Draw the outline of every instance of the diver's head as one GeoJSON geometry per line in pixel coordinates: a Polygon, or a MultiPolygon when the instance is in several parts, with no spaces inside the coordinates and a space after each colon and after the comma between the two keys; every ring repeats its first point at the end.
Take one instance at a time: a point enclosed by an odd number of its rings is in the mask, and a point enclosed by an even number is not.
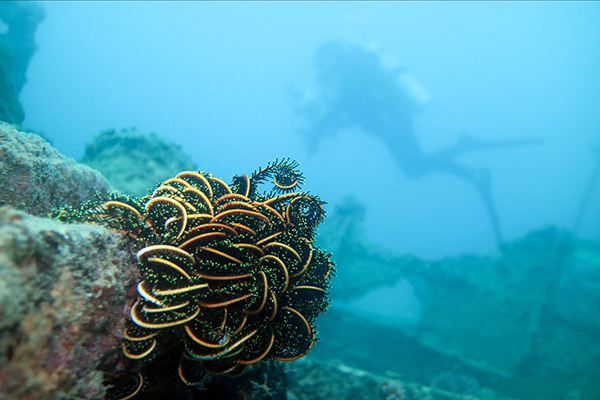
{"type": "Polygon", "coordinates": [[[317,79],[321,84],[326,85],[346,79],[370,75],[381,67],[376,53],[359,44],[341,40],[337,40],[324,43],[316,52],[316,64],[318,71],[317,79]]]}

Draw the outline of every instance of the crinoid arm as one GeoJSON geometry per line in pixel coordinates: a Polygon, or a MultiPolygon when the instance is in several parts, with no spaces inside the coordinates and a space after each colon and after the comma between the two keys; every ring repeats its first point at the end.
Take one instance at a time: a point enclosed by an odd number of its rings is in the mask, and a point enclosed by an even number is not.
{"type": "MultiPolygon", "coordinates": [[[[273,186],[266,197],[272,197],[276,195],[297,191],[301,189],[305,179],[302,173],[298,168],[300,163],[289,158],[284,158],[267,164],[264,168],[260,168],[253,173],[250,178],[250,191],[253,195],[257,195],[258,186],[270,180],[273,186]]],[[[236,183],[234,177],[234,184],[236,183]]]]}
{"type": "Polygon", "coordinates": [[[146,222],[143,209],[143,203],[138,199],[133,196],[129,196],[118,192],[112,192],[105,196],[98,195],[96,199],[90,200],[84,203],[78,208],[68,206],[52,211],[49,216],[60,221],[68,223],[91,223],[103,225],[126,234],[137,240],[144,242],[153,241],[157,239],[146,222]]]}

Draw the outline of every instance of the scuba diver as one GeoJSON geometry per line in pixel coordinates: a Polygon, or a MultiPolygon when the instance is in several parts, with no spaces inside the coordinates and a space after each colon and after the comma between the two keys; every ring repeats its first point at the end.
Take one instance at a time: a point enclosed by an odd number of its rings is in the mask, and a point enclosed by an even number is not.
{"type": "Polygon", "coordinates": [[[356,127],[381,139],[389,150],[401,171],[410,179],[421,178],[432,172],[441,172],[460,178],[474,187],[485,205],[497,244],[501,245],[503,241],[496,208],[491,194],[489,170],[470,167],[462,164],[456,159],[463,154],[480,150],[541,143],[536,139],[493,141],[485,141],[466,136],[461,137],[454,146],[434,152],[424,152],[416,136],[413,120],[414,113],[431,99],[429,94],[402,68],[390,57],[364,45],[341,41],[332,41],[321,46],[317,52],[316,62],[320,92],[318,97],[308,93],[302,95],[292,92],[296,100],[295,110],[309,125],[304,132],[310,152],[314,152],[323,138],[345,128],[356,127]]]}

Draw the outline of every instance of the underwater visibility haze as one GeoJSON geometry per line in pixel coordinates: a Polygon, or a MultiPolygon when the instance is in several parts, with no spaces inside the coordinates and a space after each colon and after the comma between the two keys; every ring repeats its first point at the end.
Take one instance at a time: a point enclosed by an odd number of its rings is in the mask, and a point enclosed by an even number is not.
{"type": "MultiPolygon", "coordinates": [[[[324,88],[318,80],[318,49],[335,40],[376,47],[409,73],[429,95],[429,103],[411,112],[415,137],[423,151],[432,153],[452,146],[465,136],[488,142],[538,137],[545,145],[462,155],[466,166],[489,169],[493,176],[492,187],[504,235],[510,239],[548,223],[570,228],[595,159],[589,149],[597,135],[598,78],[597,3],[378,3],[209,3],[115,2],[45,3],[48,13],[37,32],[38,51],[32,60],[21,98],[27,111],[25,125],[43,131],[63,153],[80,160],[85,146],[99,129],[136,127],[172,138],[201,166],[208,164],[219,176],[228,176],[279,156],[291,156],[301,161],[304,171],[318,179],[314,188],[332,203],[350,193],[371,205],[367,214],[369,234],[387,245],[428,257],[493,250],[497,245],[478,194],[463,180],[434,173],[424,179],[412,180],[403,173],[387,144],[376,135],[350,124],[345,132],[322,132],[318,149],[311,158],[299,131],[303,120],[295,114],[291,91],[316,93],[324,88]],[[379,201],[370,201],[373,190],[362,190],[367,181],[378,188],[379,201]]],[[[584,237],[598,237],[598,227],[584,223],[580,228],[584,237]]],[[[361,104],[366,100],[348,99],[348,106],[361,104]]],[[[589,208],[591,221],[600,210],[589,208]]]]}
{"type": "Polygon", "coordinates": [[[339,399],[591,400],[600,398],[600,91],[600,2],[121,2],[3,2],[0,7],[0,182],[0,285],[0,383],[0,398],[182,398],[314,400],[339,399]]]}

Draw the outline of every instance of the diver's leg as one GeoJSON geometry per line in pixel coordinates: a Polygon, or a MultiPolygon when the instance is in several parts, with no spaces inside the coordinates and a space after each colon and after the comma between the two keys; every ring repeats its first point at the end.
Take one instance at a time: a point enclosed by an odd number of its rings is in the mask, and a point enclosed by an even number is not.
{"type": "MultiPolygon", "coordinates": [[[[484,169],[478,170],[459,165],[453,158],[460,153],[466,151],[469,146],[462,148],[455,146],[453,148],[428,155],[423,153],[414,135],[405,135],[395,134],[384,135],[380,134],[398,165],[406,176],[411,179],[417,179],[431,172],[443,172],[461,178],[474,186],[483,202],[486,208],[496,242],[500,248],[503,241],[496,207],[491,194],[490,175],[489,171],[484,169]]],[[[412,132],[411,126],[406,126],[403,133],[412,132]]]]}
{"type": "Polygon", "coordinates": [[[496,140],[485,140],[466,135],[462,135],[455,144],[443,150],[436,152],[436,157],[444,158],[448,160],[452,160],[461,155],[467,153],[485,150],[528,146],[544,144],[542,140],[534,137],[518,139],[496,140]]]}
{"type": "Polygon", "coordinates": [[[497,209],[491,191],[491,175],[488,169],[474,169],[463,166],[453,161],[450,161],[445,157],[438,158],[435,154],[434,156],[430,156],[431,160],[432,172],[436,171],[446,173],[460,178],[468,182],[474,186],[486,209],[494,235],[496,242],[499,248],[503,243],[503,238],[501,231],[497,209]]]}
{"type": "Polygon", "coordinates": [[[474,185],[480,196],[486,208],[494,234],[496,242],[499,248],[503,245],[503,238],[501,233],[498,215],[494,200],[491,193],[491,176],[488,169],[482,169],[478,171],[478,176],[474,183],[474,185]]]}

